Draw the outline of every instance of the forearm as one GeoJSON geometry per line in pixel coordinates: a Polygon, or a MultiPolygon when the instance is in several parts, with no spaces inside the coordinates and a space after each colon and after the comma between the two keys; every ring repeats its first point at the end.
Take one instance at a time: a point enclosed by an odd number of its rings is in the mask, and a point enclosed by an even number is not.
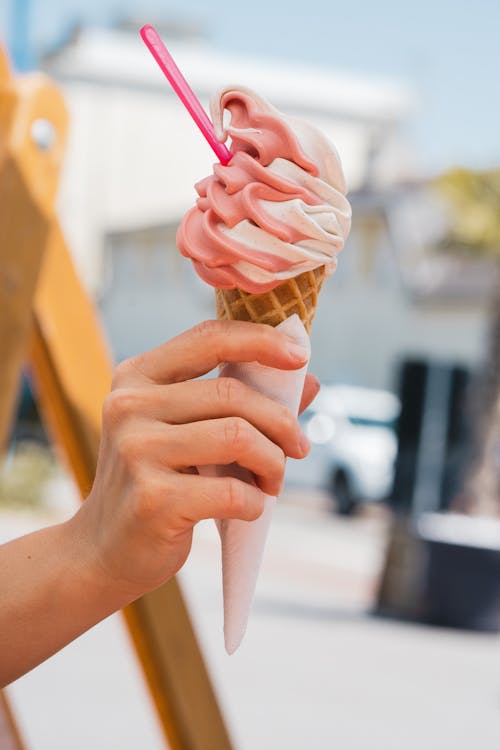
{"type": "Polygon", "coordinates": [[[0,685],[5,685],[25,673],[60,649],[95,624],[128,602],[124,593],[116,590],[99,570],[93,559],[88,541],[83,539],[77,522],[73,518],[68,522],[43,529],[0,546],[0,685]]]}

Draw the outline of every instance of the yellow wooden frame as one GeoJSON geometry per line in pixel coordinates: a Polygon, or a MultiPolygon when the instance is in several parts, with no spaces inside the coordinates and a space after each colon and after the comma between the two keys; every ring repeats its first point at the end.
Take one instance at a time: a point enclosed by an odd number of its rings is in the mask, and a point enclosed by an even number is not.
{"type": "MultiPolygon", "coordinates": [[[[54,202],[63,155],[67,123],[67,114],[61,94],[47,78],[39,74],[11,78],[5,56],[0,51],[0,447],[6,443],[21,371],[26,361],[31,364],[39,404],[48,431],[63,453],[84,499],[92,485],[98,453],[102,402],[109,389],[111,378],[111,361],[95,310],[79,280],[54,210],[54,202]],[[53,143],[36,143],[32,124],[38,120],[47,121],[53,129],[53,143]]],[[[171,750],[230,750],[231,744],[178,583],[173,579],[164,586],[127,607],[124,616],[164,731],[166,741],[171,750]]]]}

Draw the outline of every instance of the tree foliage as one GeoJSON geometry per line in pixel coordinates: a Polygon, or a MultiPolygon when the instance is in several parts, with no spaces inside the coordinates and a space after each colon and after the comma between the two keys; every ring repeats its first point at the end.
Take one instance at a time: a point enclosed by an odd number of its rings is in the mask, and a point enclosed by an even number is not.
{"type": "Polygon", "coordinates": [[[445,173],[434,180],[434,185],[440,195],[448,205],[451,213],[451,229],[442,246],[450,250],[495,256],[500,260],[500,169],[484,171],[475,171],[457,168],[445,173]]]}

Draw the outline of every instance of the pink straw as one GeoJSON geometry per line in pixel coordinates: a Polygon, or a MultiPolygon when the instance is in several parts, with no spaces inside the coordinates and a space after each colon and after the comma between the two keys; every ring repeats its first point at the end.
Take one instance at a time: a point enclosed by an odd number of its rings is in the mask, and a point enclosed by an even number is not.
{"type": "Polygon", "coordinates": [[[210,119],[165,46],[158,33],[151,25],[145,25],[140,30],[141,37],[176,93],[183,103],[218,158],[222,165],[227,165],[233,156],[227,147],[217,139],[213,125],[210,119]]]}

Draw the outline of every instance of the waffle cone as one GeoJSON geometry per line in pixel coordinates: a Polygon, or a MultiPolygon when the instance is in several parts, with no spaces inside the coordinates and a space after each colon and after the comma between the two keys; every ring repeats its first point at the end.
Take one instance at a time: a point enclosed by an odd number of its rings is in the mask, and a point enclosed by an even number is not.
{"type": "Polygon", "coordinates": [[[318,301],[318,295],[325,277],[325,266],[303,273],[284,282],[270,291],[259,294],[248,293],[239,289],[226,290],[216,289],[216,310],[218,319],[229,319],[268,324],[274,327],[294,314],[298,315],[309,334],[318,301]]]}

